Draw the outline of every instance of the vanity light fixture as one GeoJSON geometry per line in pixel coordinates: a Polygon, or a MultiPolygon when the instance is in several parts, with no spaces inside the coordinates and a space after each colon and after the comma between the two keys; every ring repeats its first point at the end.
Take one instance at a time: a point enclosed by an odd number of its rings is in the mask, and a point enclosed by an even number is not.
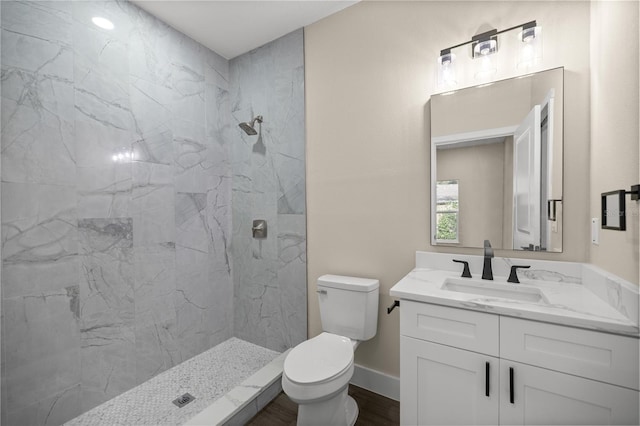
{"type": "Polygon", "coordinates": [[[518,35],[519,42],[521,42],[516,64],[518,68],[528,68],[538,63],[542,57],[542,28],[536,25],[535,20],[524,25],[518,35]]]}
{"type": "Polygon", "coordinates": [[[475,79],[481,82],[487,82],[497,71],[497,64],[496,55],[491,53],[485,54],[487,55],[482,55],[477,58],[478,62],[474,75],[475,79]]]}
{"type": "Polygon", "coordinates": [[[438,87],[447,88],[453,87],[457,84],[457,80],[455,59],[456,55],[450,52],[450,49],[444,49],[438,59],[438,87]]]}
{"type": "Polygon", "coordinates": [[[472,37],[472,57],[479,62],[478,63],[475,75],[476,80],[484,81],[488,80],[491,76],[497,72],[496,54],[498,50],[497,37],[497,30],[494,29],[472,37]]]}
{"type": "Polygon", "coordinates": [[[471,44],[472,42],[472,58],[481,58],[496,53],[498,49],[497,42],[497,30],[494,29],[478,35],[472,37],[471,44]]]}
{"type": "Polygon", "coordinates": [[[477,80],[485,80],[497,72],[496,55],[499,49],[498,36],[504,33],[519,29],[518,37],[522,45],[518,54],[517,67],[525,67],[535,64],[542,56],[541,28],[535,20],[499,31],[494,29],[474,36],[470,40],[448,48],[441,50],[438,59],[438,88],[449,88],[457,84],[455,65],[455,55],[452,51],[460,47],[471,44],[471,57],[477,61],[477,68],[474,74],[477,80]]]}

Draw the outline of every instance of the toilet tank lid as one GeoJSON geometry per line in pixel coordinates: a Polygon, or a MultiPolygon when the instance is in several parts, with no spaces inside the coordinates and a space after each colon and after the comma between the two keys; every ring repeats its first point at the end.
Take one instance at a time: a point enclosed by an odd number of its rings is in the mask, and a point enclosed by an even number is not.
{"type": "Polygon", "coordinates": [[[319,277],[317,283],[319,287],[325,287],[348,290],[353,291],[368,292],[376,290],[379,288],[379,280],[373,279],[335,275],[328,274],[319,277]]]}

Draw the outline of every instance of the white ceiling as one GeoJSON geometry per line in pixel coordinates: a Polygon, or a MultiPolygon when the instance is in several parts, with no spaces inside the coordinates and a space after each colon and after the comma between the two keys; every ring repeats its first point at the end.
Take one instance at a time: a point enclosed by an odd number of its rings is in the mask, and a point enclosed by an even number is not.
{"type": "Polygon", "coordinates": [[[230,59],[263,45],[290,32],[310,24],[358,2],[359,0],[225,0],[132,0],[135,4],[224,57],[230,59]]]}

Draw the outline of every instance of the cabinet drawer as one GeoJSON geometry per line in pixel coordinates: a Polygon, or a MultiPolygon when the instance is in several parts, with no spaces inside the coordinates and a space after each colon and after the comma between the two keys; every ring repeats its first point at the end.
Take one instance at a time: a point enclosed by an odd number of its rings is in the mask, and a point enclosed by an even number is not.
{"type": "Polygon", "coordinates": [[[638,365],[639,347],[639,339],[568,327],[506,317],[500,317],[500,358],[525,363],[638,390],[639,386],[639,369],[638,365]]]}
{"type": "Polygon", "coordinates": [[[499,317],[495,315],[411,301],[403,300],[400,311],[401,324],[400,329],[403,335],[494,356],[498,356],[499,350],[499,317]]]}

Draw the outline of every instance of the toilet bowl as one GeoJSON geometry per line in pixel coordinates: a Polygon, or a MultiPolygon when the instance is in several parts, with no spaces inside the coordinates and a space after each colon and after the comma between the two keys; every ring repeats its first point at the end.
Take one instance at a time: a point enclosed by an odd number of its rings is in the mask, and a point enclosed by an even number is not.
{"type": "Polygon", "coordinates": [[[357,404],[348,394],[348,385],[354,371],[354,343],[349,338],[325,332],[297,346],[290,352],[285,360],[282,382],[283,389],[291,400],[299,404],[298,415],[298,425],[354,425],[358,412],[357,404]]]}
{"type": "Polygon", "coordinates": [[[354,353],[360,342],[371,338],[376,334],[377,326],[378,295],[379,281],[372,279],[327,275],[318,278],[318,290],[321,318],[324,332],[298,345],[290,351],[284,362],[282,381],[283,390],[292,401],[299,404],[297,425],[348,426],[354,425],[358,415],[357,403],[348,395],[348,384],[354,373],[354,353]]]}

